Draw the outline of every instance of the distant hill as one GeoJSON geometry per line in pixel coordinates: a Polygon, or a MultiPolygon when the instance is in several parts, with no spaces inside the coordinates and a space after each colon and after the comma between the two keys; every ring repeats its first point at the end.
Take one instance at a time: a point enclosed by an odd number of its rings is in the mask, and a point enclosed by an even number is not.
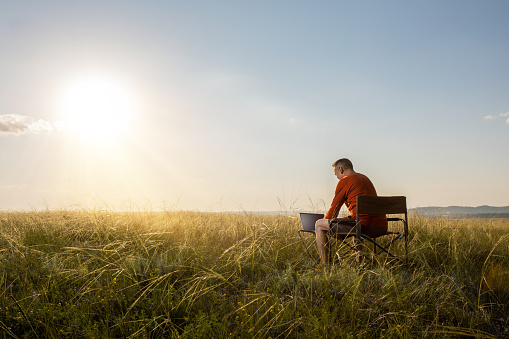
{"type": "Polygon", "coordinates": [[[476,207],[460,206],[436,207],[420,207],[411,209],[410,211],[419,215],[432,217],[469,218],[509,218],[509,206],[497,207],[484,205],[476,207]]]}

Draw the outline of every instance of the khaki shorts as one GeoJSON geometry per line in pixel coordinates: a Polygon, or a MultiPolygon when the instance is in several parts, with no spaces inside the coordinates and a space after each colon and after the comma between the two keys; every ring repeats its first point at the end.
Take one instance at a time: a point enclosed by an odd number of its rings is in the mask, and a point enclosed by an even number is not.
{"type": "MultiPolygon", "coordinates": [[[[331,231],[337,235],[346,237],[352,235],[354,235],[356,231],[355,228],[356,223],[354,219],[344,218],[339,220],[332,223],[331,227],[331,231]]],[[[372,238],[375,238],[387,234],[387,228],[383,227],[376,227],[368,226],[360,224],[362,233],[372,238]]]]}

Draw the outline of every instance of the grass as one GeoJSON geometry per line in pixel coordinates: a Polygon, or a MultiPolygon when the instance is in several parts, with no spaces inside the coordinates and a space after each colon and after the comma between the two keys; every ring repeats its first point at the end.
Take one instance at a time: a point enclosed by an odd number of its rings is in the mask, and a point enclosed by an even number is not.
{"type": "Polygon", "coordinates": [[[331,269],[330,276],[305,255],[296,231],[299,227],[299,220],[293,217],[244,214],[181,212],[137,212],[119,213],[83,210],[79,211],[16,212],[0,213],[0,337],[9,338],[357,338],[509,338],[509,220],[458,220],[410,218],[409,264],[376,262],[364,268],[360,268],[347,257],[331,269]]]}

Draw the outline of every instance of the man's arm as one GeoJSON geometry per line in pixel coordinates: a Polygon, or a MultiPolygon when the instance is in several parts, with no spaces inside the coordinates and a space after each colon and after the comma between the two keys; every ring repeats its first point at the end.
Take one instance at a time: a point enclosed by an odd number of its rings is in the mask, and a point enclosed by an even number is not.
{"type": "Polygon", "coordinates": [[[331,219],[336,218],[339,213],[341,207],[346,200],[346,194],[345,190],[342,189],[343,187],[340,180],[337,185],[334,198],[328,211],[324,217],[324,219],[331,219]]]}

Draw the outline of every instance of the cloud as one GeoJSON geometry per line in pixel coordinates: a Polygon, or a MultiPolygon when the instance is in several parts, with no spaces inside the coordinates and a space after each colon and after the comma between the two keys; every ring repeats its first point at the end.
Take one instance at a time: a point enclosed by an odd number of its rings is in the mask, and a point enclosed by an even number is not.
{"type": "Polygon", "coordinates": [[[0,115],[0,134],[8,134],[19,135],[28,133],[32,133],[49,132],[53,130],[53,127],[51,123],[41,119],[35,120],[31,117],[14,114],[8,114],[6,115],[0,115]]]}
{"type": "Polygon", "coordinates": [[[497,115],[488,115],[484,116],[484,119],[489,120],[493,120],[498,118],[501,117],[503,118],[508,117],[506,120],[506,123],[509,123],[509,112],[505,112],[507,113],[501,113],[497,115]]]}
{"type": "Polygon", "coordinates": [[[67,124],[65,122],[61,121],[55,121],[53,124],[55,128],[59,131],[61,131],[67,128],[67,124]]]}

